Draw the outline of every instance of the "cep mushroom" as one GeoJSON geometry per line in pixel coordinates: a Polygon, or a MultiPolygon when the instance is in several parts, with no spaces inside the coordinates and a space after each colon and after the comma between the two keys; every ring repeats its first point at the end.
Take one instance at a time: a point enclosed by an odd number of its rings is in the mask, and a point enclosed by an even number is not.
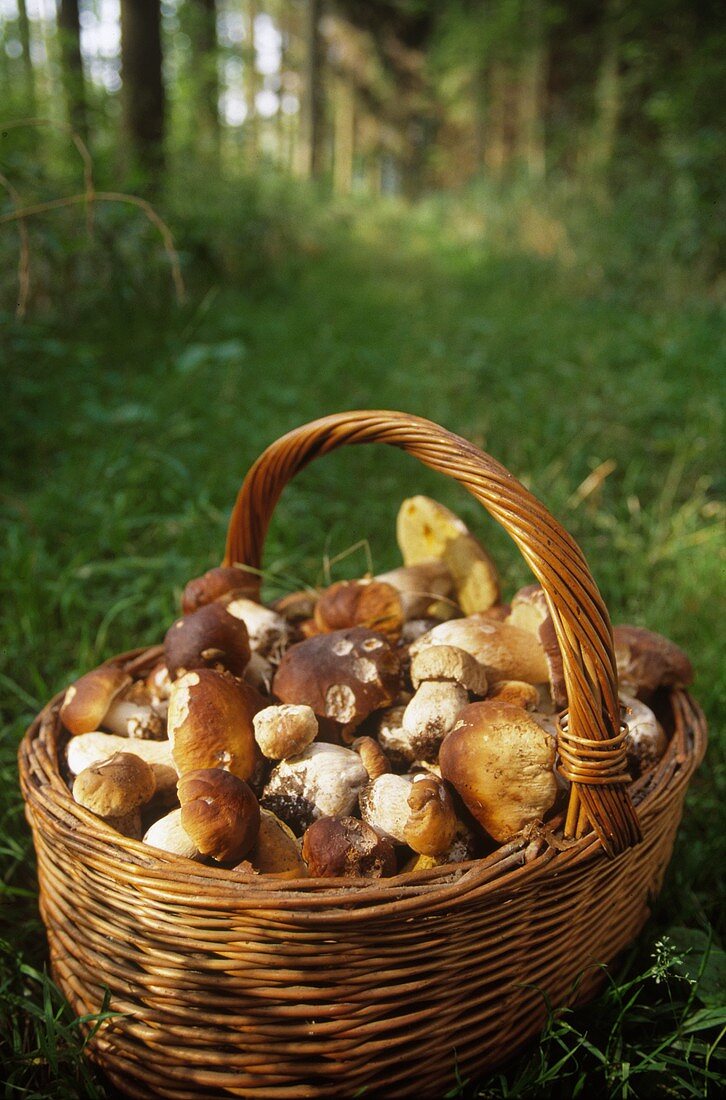
{"type": "Polygon", "coordinates": [[[172,678],[176,679],[189,671],[208,668],[229,670],[234,676],[242,676],[250,658],[251,653],[247,629],[244,622],[230,614],[221,603],[210,603],[176,621],[168,630],[164,639],[165,660],[172,678]]]}
{"type": "Polygon", "coordinates": [[[66,751],[66,762],[71,775],[77,775],[84,770],[110,758],[116,753],[132,754],[146,762],[151,767],[155,777],[157,794],[167,797],[175,792],[178,775],[174,764],[169,741],[136,740],[132,741],[120,736],[97,731],[74,736],[68,743],[66,751]]]}
{"type": "Polygon", "coordinates": [[[302,843],[302,855],[311,877],[355,877],[378,878],[391,876],[396,873],[397,863],[393,844],[381,837],[363,821],[350,816],[339,817],[323,817],[314,822],[305,832],[302,843]]]}
{"type": "Polygon", "coordinates": [[[399,567],[386,573],[377,575],[374,579],[380,582],[384,582],[397,590],[405,622],[424,619],[430,615],[432,607],[438,607],[452,595],[453,581],[449,570],[443,561],[432,560],[399,567]]]}
{"type": "Polygon", "coordinates": [[[485,615],[473,615],[466,618],[452,620],[439,624],[411,645],[410,652],[412,656],[429,647],[443,645],[455,646],[471,654],[485,670],[488,681],[492,684],[502,680],[521,680],[534,684],[545,684],[549,682],[549,667],[544,649],[538,637],[531,632],[501,621],[493,620],[485,615]]]}
{"type": "Polygon", "coordinates": [[[255,739],[263,755],[270,760],[279,760],[298,755],[315,740],[318,732],[318,721],[310,706],[293,704],[281,704],[267,707],[254,714],[253,722],[255,739]]]}
{"type": "Polygon", "coordinates": [[[628,728],[625,743],[629,769],[633,778],[637,778],[656,764],[664,754],[668,743],[665,733],[652,710],[639,700],[621,693],[620,698],[622,718],[628,728]]]}
{"type": "Polygon", "coordinates": [[[639,627],[628,625],[620,625],[613,628],[614,648],[620,686],[627,694],[647,702],[659,687],[682,688],[689,686],[693,678],[693,668],[687,655],[674,643],[660,634],[639,627]]]}
{"type": "Polygon", "coordinates": [[[460,712],[469,702],[469,692],[480,697],[486,693],[487,681],[485,671],[470,654],[454,646],[442,645],[423,649],[415,654],[411,662],[410,675],[415,694],[404,710],[401,729],[408,735],[408,752],[413,754],[410,759],[435,761],[443,737],[454,725],[460,712]]]}
{"type": "Polygon", "coordinates": [[[425,496],[418,495],[403,501],[398,514],[396,528],[397,540],[406,566],[437,560],[443,563],[451,574],[456,599],[464,615],[485,611],[500,600],[500,584],[495,564],[489,555],[460,519],[442,504],[425,496]]]}
{"type": "Polygon", "coordinates": [[[207,768],[187,772],[179,778],[178,791],[181,808],[181,825],[199,851],[218,862],[237,862],[245,857],[257,839],[260,825],[260,811],[258,802],[252,790],[245,781],[219,768],[207,768]]]}
{"type": "Polygon", "coordinates": [[[537,637],[543,648],[549,671],[549,679],[554,707],[558,712],[567,706],[567,697],[562,656],[544,590],[539,585],[529,585],[519,590],[512,599],[510,613],[505,621],[510,625],[528,631],[537,637]]]}
{"type": "Polygon", "coordinates": [[[247,684],[226,674],[209,669],[201,669],[188,673],[175,681],[169,702],[168,729],[174,761],[180,775],[201,768],[222,768],[241,779],[249,780],[253,775],[257,761],[257,748],[254,736],[253,717],[265,704],[257,692],[247,684]]]}
{"type": "Polygon", "coordinates": [[[265,874],[284,879],[305,878],[308,873],[301,854],[299,842],[290,828],[273,813],[261,806],[259,831],[256,839],[245,860],[233,869],[238,871],[256,874],[265,874]]]}
{"type": "Polygon", "coordinates": [[[181,808],[177,807],[151,825],[143,837],[143,843],[167,853],[198,861],[202,856],[191,838],[182,825],[181,816],[181,808]]]}
{"type": "Polygon", "coordinates": [[[397,696],[400,685],[400,663],[397,655],[382,635],[361,627],[309,637],[290,647],[282,657],[273,682],[273,693],[281,702],[310,706],[319,720],[327,719],[336,724],[345,740],[352,740],[352,731],[373,711],[391,704],[397,696]]]}
{"type": "Polygon", "coordinates": [[[341,746],[314,742],[297,756],[282,761],[274,768],[262,793],[260,802],[284,821],[298,836],[316,819],[323,816],[349,816],[356,805],[359,793],[368,781],[368,774],[358,754],[341,746]]]}
{"type": "Polygon", "coordinates": [[[442,780],[433,775],[422,774],[414,778],[384,773],[365,787],[359,798],[362,819],[381,836],[399,844],[406,844],[419,854],[436,855],[443,853],[452,844],[458,823],[452,800],[442,780]]]}
{"type": "Polygon", "coordinates": [[[60,711],[60,718],[67,730],[74,736],[98,730],[113,701],[131,682],[131,677],[118,665],[104,665],[85,674],[68,687],[60,711]]]}
{"type": "Polygon", "coordinates": [[[257,576],[236,567],[219,566],[209,570],[201,576],[190,580],[185,587],[182,599],[182,609],[184,614],[191,614],[201,607],[209,604],[225,596],[247,595],[256,591],[259,582],[257,576]]]}
{"type": "Polygon", "coordinates": [[[82,770],[76,777],[73,784],[73,796],[75,801],[106,821],[119,832],[141,839],[141,807],[150,801],[156,790],[156,780],[152,767],[138,756],[131,753],[117,752],[107,759],[97,762],[82,770]]]}
{"type": "Polygon", "coordinates": [[[274,661],[278,660],[288,641],[289,629],[287,622],[280,614],[251,599],[237,597],[225,604],[227,613],[244,623],[248,634],[251,652],[274,661]]]}
{"type": "Polygon", "coordinates": [[[390,641],[396,641],[400,638],[404,617],[399,591],[390,584],[377,580],[339,581],[324,591],[317,601],[314,612],[314,623],[319,632],[324,633],[356,627],[364,627],[382,634],[390,641]]]}
{"type": "Polygon", "coordinates": [[[472,815],[495,840],[504,841],[532,822],[542,820],[557,798],[558,786],[554,771],[556,747],[554,739],[530,712],[514,705],[497,701],[473,702],[461,712],[457,724],[444,740],[439,758],[442,776],[449,781],[461,797],[472,815]]]}

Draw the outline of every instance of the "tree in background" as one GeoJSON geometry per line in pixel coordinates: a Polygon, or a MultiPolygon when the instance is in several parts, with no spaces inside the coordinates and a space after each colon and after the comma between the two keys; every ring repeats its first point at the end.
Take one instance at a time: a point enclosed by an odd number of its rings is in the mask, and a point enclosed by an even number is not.
{"type": "Polygon", "coordinates": [[[158,180],[164,165],[165,107],[165,93],[162,73],[161,0],[121,0],[121,63],[123,132],[128,145],[127,152],[133,168],[140,170],[151,184],[158,180]]]}
{"type": "Polygon", "coordinates": [[[321,13],[321,0],[304,0],[304,31],[305,53],[300,110],[300,124],[298,150],[298,171],[305,178],[317,178],[321,174],[323,166],[324,106],[323,74],[324,52],[320,25],[321,13]]]}
{"type": "Polygon", "coordinates": [[[86,141],[88,140],[88,119],[84,72],[81,48],[79,0],[58,0],[57,21],[62,80],[65,98],[67,119],[70,127],[86,141]]]}
{"type": "Polygon", "coordinates": [[[195,143],[202,156],[217,155],[220,136],[219,101],[220,88],[218,71],[217,12],[216,0],[184,0],[181,10],[180,22],[190,41],[190,81],[191,111],[193,120],[195,143]]]}

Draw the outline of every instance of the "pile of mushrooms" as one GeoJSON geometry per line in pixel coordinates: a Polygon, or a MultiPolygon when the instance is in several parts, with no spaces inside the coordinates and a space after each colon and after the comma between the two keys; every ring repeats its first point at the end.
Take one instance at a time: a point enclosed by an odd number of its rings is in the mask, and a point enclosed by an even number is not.
{"type": "MultiPolygon", "coordinates": [[[[283,877],[378,877],[477,858],[529,827],[550,821],[562,808],[569,786],[558,770],[557,717],[567,704],[561,657],[544,592],[535,584],[522,589],[506,604],[492,559],[458,517],[434,500],[419,495],[402,502],[396,532],[404,564],[388,573],[290,594],[268,608],[250,598],[249,574],[234,567],[215,568],[186,585],[181,616],[165,633],[163,661],[136,679],[114,662],[86,674],[68,688],[59,714],[68,736],[65,760],[74,799],[112,829],[164,852],[249,873],[283,877]]],[[[668,738],[649,705],[659,688],[689,685],[693,674],[687,656],[671,642],[640,627],[620,626],[614,631],[629,768],[634,779],[656,764],[665,750],[668,738]]]]}

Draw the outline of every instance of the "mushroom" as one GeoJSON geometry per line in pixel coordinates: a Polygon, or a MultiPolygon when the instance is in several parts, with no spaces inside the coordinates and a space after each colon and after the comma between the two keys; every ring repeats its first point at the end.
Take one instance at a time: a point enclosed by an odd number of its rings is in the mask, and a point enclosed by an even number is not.
{"type": "Polygon", "coordinates": [[[473,816],[495,840],[504,841],[530,823],[542,819],[555,802],[559,789],[553,769],[556,752],[555,741],[530,712],[512,704],[495,701],[473,702],[461,712],[456,726],[447,736],[442,744],[439,759],[442,776],[452,784],[473,816]]]}
{"type": "Polygon", "coordinates": [[[251,599],[237,597],[225,604],[227,613],[245,624],[252,652],[270,658],[274,661],[278,659],[288,642],[289,628],[285,619],[276,612],[251,599]]]}
{"type": "Polygon", "coordinates": [[[411,744],[411,738],[409,732],[404,729],[402,724],[406,705],[398,705],[382,710],[374,716],[376,739],[390,760],[393,766],[405,768],[416,759],[416,749],[411,744]]]}
{"type": "Polygon", "coordinates": [[[693,670],[689,658],[677,645],[661,635],[643,628],[627,625],[618,625],[613,630],[615,654],[620,686],[629,694],[647,702],[659,687],[680,688],[687,687],[693,680],[693,670]]]}
{"type": "Polygon", "coordinates": [[[185,587],[182,599],[182,609],[184,614],[189,614],[217,600],[221,597],[233,594],[247,594],[256,590],[259,578],[249,572],[238,568],[221,566],[210,569],[201,576],[190,580],[185,587]]]}
{"type": "Polygon", "coordinates": [[[305,832],[302,843],[302,855],[311,877],[358,877],[377,878],[393,876],[396,872],[397,863],[393,844],[381,837],[363,821],[351,816],[338,817],[323,817],[314,822],[305,832]]]}
{"type": "Polygon", "coordinates": [[[96,762],[79,772],[73,783],[73,796],[75,801],[108,822],[120,832],[140,839],[141,833],[140,808],[151,800],[156,790],[156,778],[150,765],[138,756],[131,753],[117,752],[105,760],[96,762]]]}
{"type": "Polygon", "coordinates": [[[100,725],[112,733],[132,739],[141,739],[162,740],[166,738],[166,703],[156,704],[138,702],[118,695],[112,702],[100,725]]]}
{"type": "Polygon", "coordinates": [[[359,756],[351,750],[341,746],[314,742],[297,756],[282,761],[274,768],[262,793],[261,804],[280,817],[298,836],[316,819],[323,816],[348,816],[356,805],[359,793],[368,781],[368,774],[359,756]]]}
{"type": "Polygon", "coordinates": [[[71,734],[78,735],[97,730],[115,697],[131,683],[131,678],[120,666],[107,664],[88,672],[68,687],[60,711],[61,721],[71,734]]]}
{"type": "Polygon", "coordinates": [[[300,845],[290,828],[273,813],[261,806],[260,811],[260,825],[258,835],[244,862],[233,869],[258,874],[267,874],[284,879],[305,878],[308,873],[300,851],[300,845]]]}
{"type": "Polygon", "coordinates": [[[500,585],[496,567],[489,555],[457,516],[437,501],[418,495],[403,501],[397,517],[397,540],[406,566],[437,560],[443,563],[451,574],[456,599],[464,615],[485,610],[499,601],[500,585]]]}
{"type": "Polygon", "coordinates": [[[290,647],[282,657],[273,681],[273,693],[281,702],[309,705],[319,719],[327,718],[338,724],[344,739],[350,740],[352,732],[371,712],[393,702],[399,690],[401,676],[398,656],[383,636],[361,626],[311,637],[290,647]]]}
{"type": "Polygon", "coordinates": [[[360,757],[371,780],[378,778],[378,776],[392,771],[391,763],[382,747],[375,739],[368,736],[363,736],[355,739],[351,747],[360,757]]]}
{"type": "Polygon", "coordinates": [[[219,768],[206,768],[187,772],[179,779],[178,790],[181,807],[181,823],[184,830],[202,854],[211,856],[216,862],[236,862],[245,857],[257,839],[260,823],[260,808],[254,793],[245,781],[219,768]]]}
{"type": "Polygon", "coordinates": [[[443,781],[434,775],[423,773],[415,777],[383,775],[369,784],[361,793],[359,800],[363,819],[380,835],[395,842],[406,844],[419,854],[439,855],[446,851],[453,842],[458,823],[452,799],[443,781]]]}
{"type": "Polygon", "coordinates": [[[373,579],[391,586],[398,592],[405,622],[426,618],[430,613],[432,606],[451,596],[453,589],[453,581],[449,570],[443,561],[434,559],[400,567],[377,576],[373,579]]]}
{"type": "Polygon", "coordinates": [[[453,620],[439,624],[412,644],[410,651],[412,656],[431,646],[448,645],[460,648],[471,654],[483,667],[490,683],[506,680],[522,680],[534,684],[549,683],[549,666],[542,644],[535,635],[511,624],[490,619],[485,615],[473,615],[466,618],[453,620]]]}
{"type": "Polygon", "coordinates": [[[290,625],[298,625],[305,620],[311,619],[314,614],[315,604],[319,594],[311,590],[303,590],[287,594],[273,602],[272,608],[286,620],[290,625]]]}
{"type": "Polygon", "coordinates": [[[556,710],[563,710],[567,705],[567,697],[562,656],[544,590],[538,585],[529,585],[519,590],[512,599],[510,614],[505,621],[510,625],[528,631],[536,636],[541,643],[547,661],[553,702],[556,710]]]}
{"type": "Polygon", "coordinates": [[[620,697],[622,718],[628,729],[625,741],[628,763],[632,777],[636,778],[655,765],[661,758],[665,752],[668,742],[666,735],[652,710],[636,698],[625,695],[621,692],[620,697]]]}
{"type": "Polygon", "coordinates": [[[143,843],[169,853],[198,861],[202,856],[191,838],[183,827],[181,820],[182,808],[176,808],[152,824],[143,836],[143,843]]]}
{"type": "Polygon", "coordinates": [[[314,741],[318,732],[318,721],[310,706],[293,704],[281,704],[267,707],[257,712],[253,717],[254,735],[257,743],[264,756],[273,760],[281,760],[298,754],[314,741]]]}
{"type": "Polygon", "coordinates": [[[169,702],[168,727],[173,756],[179,775],[202,768],[221,768],[247,781],[254,773],[257,757],[257,750],[252,719],[264,704],[257,692],[247,684],[226,674],[209,669],[200,669],[188,673],[175,682],[169,702]]]}
{"type": "Polygon", "coordinates": [[[389,641],[396,641],[400,637],[404,619],[400,596],[396,588],[389,584],[378,580],[355,580],[335,583],[321,594],[315,606],[314,615],[315,625],[320,632],[325,633],[356,627],[365,627],[385,636],[389,641]]]}
{"type": "Polygon", "coordinates": [[[539,690],[535,685],[520,680],[501,680],[491,686],[487,694],[487,700],[511,703],[527,710],[539,710],[542,701],[539,690]]]}
{"type": "Polygon", "coordinates": [[[463,822],[458,821],[453,839],[447,849],[437,855],[431,855],[415,854],[402,868],[403,873],[411,871],[425,870],[452,863],[458,863],[472,860],[477,857],[481,846],[472,832],[463,822]]]}
{"type": "Polygon", "coordinates": [[[468,653],[454,646],[442,645],[420,650],[412,659],[410,673],[415,694],[406,707],[402,720],[402,729],[408,736],[408,751],[412,759],[435,760],[442,740],[455,723],[459,713],[469,701],[469,692],[482,696],[487,690],[486,674],[476,660],[468,653]]]}
{"type": "Polygon", "coordinates": [[[243,679],[260,693],[269,696],[274,675],[274,667],[268,658],[253,650],[243,675],[243,679]]]}
{"type": "Polygon", "coordinates": [[[173,761],[170,741],[132,740],[116,735],[98,731],[94,731],[71,738],[66,748],[66,757],[68,768],[72,775],[77,775],[85,769],[108,759],[116,753],[132,754],[140,758],[150,765],[155,775],[157,793],[163,795],[175,792],[178,775],[173,761]]]}
{"type": "Polygon", "coordinates": [[[202,668],[226,669],[238,676],[242,675],[250,657],[250,648],[247,629],[243,622],[229,613],[220,603],[210,603],[176,621],[168,630],[164,639],[165,660],[173,680],[187,672],[202,668]]]}
{"type": "Polygon", "coordinates": [[[443,780],[433,775],[421,775],[415,776],[408,798],[410,813],[404,829],[404,837],[406,844],[416,852],[423,855],[438,856],[447,851],[453,842],[457,830],[458,822],[452,798],[443,780]]]}

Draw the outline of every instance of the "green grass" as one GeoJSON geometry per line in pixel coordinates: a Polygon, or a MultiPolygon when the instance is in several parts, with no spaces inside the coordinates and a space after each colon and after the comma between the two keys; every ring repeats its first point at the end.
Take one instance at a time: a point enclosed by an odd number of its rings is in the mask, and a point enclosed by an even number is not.
{"type": "MultiPolygon", "coordinates": [[[[692,787],[666,887],[645,933],[594,1007],[553,1019],[543,1041],[499,1076],[461,1085],[465,1096],[516,1097],[596,1095],[617,1097],[717,1095],[724,1068],[713,1046],[723,1025],[724,982],[716,947],[722,934],[725,775],[721,729],[724,675],[719,646],[724,590],[722,474],[723,316],[715,290],[639,230],[591,210],[592,232],[582,212],[522,198],[507,205],[483,196],[406,211],[392,204],[320,209],[308,195],[251,186],[196,206],[188,194],[173,197],[166,212],[177,236],[191,292],[181,308],[170,299],[167,271],[152,233],[112,210],[100,216],[97,242],[79,242],[78,213],[34,230],[35,298],[23,323],[3,316],[2,576],[2,836],[3,1038],[7,1096],[107,1095],[79,1058],[83,1037],[43,974],[46,948],[37,911],[32,849],[17,787],[15,750],[23,729],[46,700],[81,672],[118,651],[158,640],[174,615],[184,581],[220,560],[229,510],[245,471],[265,445],[290,428],[330,411],[383,406],[427,416],[483,446],[530,486],[581,543],[615,622],[636,622],[667,634],[689,651],[697,670],[695,690],[712,728],[709,754],[692,787]],[[577,489],[607,459],[615,468],[586,498],[577,489]]],[[[320,577],[326,555],[336,577],[364,572],[368,548],[378,570],[395,564],[394,519],[400,499],[416,490],[434,495],[459,512],[492,549],[510,593],[529,577],[511,542],[461,489],[396,452],[366,446],[315,462],[281,498],[265,557],[270,594],[320,577]]],[[[13,243],[7,235],[0,246],[9,273],[13,243]]]]}

